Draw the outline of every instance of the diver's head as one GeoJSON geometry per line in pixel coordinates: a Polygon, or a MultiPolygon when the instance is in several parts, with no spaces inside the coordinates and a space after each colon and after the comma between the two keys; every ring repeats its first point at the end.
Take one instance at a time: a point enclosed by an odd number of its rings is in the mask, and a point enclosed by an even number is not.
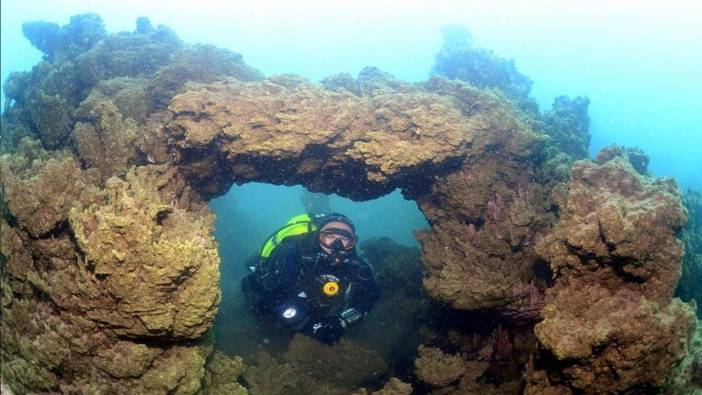
{"type": "Polygon", "coordinates": [[[333,258],[335,263],[343,262],[344,258],[351,254],[357,242],[357,237],[355,233],[355,228],[351,220],[347,217],[340,214],[331,214],[319,219],[319,241],[321,250],[328,255],[333,258]]]}

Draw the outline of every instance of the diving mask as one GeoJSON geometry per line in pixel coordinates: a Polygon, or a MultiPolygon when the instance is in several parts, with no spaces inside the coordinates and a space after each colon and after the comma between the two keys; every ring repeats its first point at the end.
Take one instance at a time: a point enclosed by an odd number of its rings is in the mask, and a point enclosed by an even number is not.
{"type": "Polygon", "coordinates": [[[327,228],[320,232],[319,238],[321,245],[334,251],[349,251],[355,246],[357,239],[354,234],[344,229],[338,228],[327,228]]]}

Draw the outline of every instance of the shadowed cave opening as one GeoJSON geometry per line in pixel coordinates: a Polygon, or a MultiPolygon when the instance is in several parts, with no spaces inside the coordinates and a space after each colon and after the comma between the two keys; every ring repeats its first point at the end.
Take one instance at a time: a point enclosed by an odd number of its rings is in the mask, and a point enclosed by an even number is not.
{"type": "MultiPolygon", "coordinates": [[[[235,185],[225,194],[209,201],[209,206],[216,213],[215,236],[219,244],[222,299],[214,328],[217,348],[227,354],[243,356],[247,360],[254,360],[256,353],[262,350],[274,355],[284,352],[290,340],[290,333],[284,328],[264,328],[245,304],[240,285],[241,281],[249,272],[247,261],[257,254],[264,241],[291,217],[305,212],[311,201],[313,205],[349,216],[356,226],[359,238],[358,253],[372,265],[378,265],[378,249],[386,248],[387,257],[402,262],[396,251],[387,249],[395,247],[411,255],[413,269],[420,276],[423,271],[419,260],[420,246],[412,232],[428,228],[428,223],[414,201],[405,199],[398,189],[382,197],[366,201],[356,201],[334,194],[313,193],[301,185],[283,186],[252,182],[242,185],[235,185]]],[[[374,330],[368,330],[362,321],[357,328],[353,328],[347,335],[355,339],[362,338],[371,344],[379,339],[372,339],[374,330]]],[[[418,296],[421,292],[421,281],[401,285],[412,288],[418,296]]],[[[379,268],[374,267],[376,277],[384,275],[378,272],[379,268]]],[[[403,323],[387,322],[394,327],[403,323]]],[[[388,296],[394,290],[386,290],[388,296]]],[[[372,315],[365,322],[374,319],[372,315]]]]}

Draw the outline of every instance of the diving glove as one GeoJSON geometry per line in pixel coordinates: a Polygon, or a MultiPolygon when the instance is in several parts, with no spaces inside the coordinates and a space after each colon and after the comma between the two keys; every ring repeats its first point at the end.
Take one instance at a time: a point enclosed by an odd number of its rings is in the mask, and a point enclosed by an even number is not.
{"type": "Polygon", "coordinates": [[[362,314],[357,310],[353,308],[349,308],[345,310],[340,314],[341,317],[346,323],[351,324],[359,320],[362,316],[362,314]]]}
{"type": "Polygon", "coordinates": [[[309,325],[302,332],[323,343],[330,345],[337,342],[343,334],[346,323],[344,320],[339,317],[326,317],[309,325]]]}

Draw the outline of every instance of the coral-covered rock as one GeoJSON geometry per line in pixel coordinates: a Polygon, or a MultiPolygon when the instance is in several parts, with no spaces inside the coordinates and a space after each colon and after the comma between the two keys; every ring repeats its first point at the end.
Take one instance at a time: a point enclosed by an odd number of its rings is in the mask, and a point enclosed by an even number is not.
{"type": "Polygon", "coordinates": [[[71,207],[78,202],[89,203],[97,199],[98,191],[92,186],[97,181],[94,171],[82,171],[76,158],[67,152],[47,152],[41,149],[37,141],[26,139],[21,143],[20,152],[16,155],[3,155],[0,159],[0,170],[2,174],[4,190],[4,199],[7,203],[9,212],[23,229],[35,236],[41,235],[51,231],[68,218],[68,213],[71,207]]]}
{"type": "Polygon", "coordinates": [[[440,167],[450,160],[458,158],[481,125],[473,125],[465,120],[450,99],[433,94],[379,94],[368,100],[359,98],[347,92],[332,92],[304,80],[282,75],[260,82],[247,83],[233,80],[207,85],[191,85],[187,92],[176,97],[169,108],[175,115],[167,130],[170,144],[177,148],[191,182],[205,190],[204,182],[209,182],[207,193],[221,193],[234,180],[239,182],[265,179],[269,182],[282,183],[303,182],[320,190],[335,191],[357,198],[370,198],[387,192],[412,176],[416,177],[429,168],[440,167]],[[213,173],[220,173],[223,167],[231,170],[229,178],[221,179],[223,186],[212,186],[213,173]],[[203,156],[205,147],[213,147],[220,152],[216,155],[203,156]]]}
{"type": "Polygon", "coordinates": [[[593,283],[603,283],[609,288],[626,288],[636,290],[653,302],[668,303],[680,277],[680,261],[682,253],[682,244],[674,236],[685,221],[685,213],[678,188],[673,180],[667,178],[651,179],[638,174],[627,160],[621,156],[599,165],[586,161],[578,162],[574,165],[567,198],[561,205],[560,218],[557,227],[537,247],[538,253],[549,262],[556,276],[571,277],[591,277],[593,283]]]}
{"type": "Polygon", "coordinates": [[[137,123],[130,118],[124,119],[114,104],[109,101],[94,102],[85,100],[78,111],[81,121],[77,122],[74,128],[74,138],[81,158],[86,165],[98,169],[104,179],[114,175],[123,175],[127,170],[129,165],[133,165],[136,154],[133,142],[137,136],[137,123]]]}
{"type": "Polygon", "coordinates": [[[446,354],[441,349],[419,346],[419,356],[415,362],[415,373],[419,380],[434,387],[441,388],[445,387],[457,381],[462,377],[466,370],[463,359],[457,355],[446,354]]]}
{"type": "Polygon", "coordinates": [[[682,276],[675,294],[685,301],[689,301],[694,300],[697,305],[697,315],[702,318],[702,194],[698,191],[690,189],[684,194],[684,204],[687,210],[688,216],[688,221],[683,230],[680,236],[684,244],[684,251],[682,270],[682,276]]]}
{"type": "Polygon", "coordinates": [[[648,174],[647,168],[650,160],[646,154],[641,149],[633,147],[624,147],[616,145],[612,145],[604,148],[599,152],[594,161],[599,164],[603,164],[615,158],[620,157],[625,158],[638,173],[644,175],[648,174]]]}
{"type": "Polygon", "coordinates": [[[413,389],[412,384],[406,383],[395,377],[392,377],[380,390],[372,392],[371,395],[409,395],[413,393],[413,389]]]}
{"type": "Polygon", "coordinates": [[[694,317],[689,307],[677,300],[662,308],[656,303],[649,302],[641,294],[625,290],[611,291],[603,287],[582,284],[580,288],[570,287],[557,294],[544,310],[545,319],[536,326],[536,334],[543,345],[552,352],[558,361],[567,361],[575,366],[563,368],[564,374],[569,377],[574,388],[595,392],[601,392],[613,389],[624,391],[646,383],[650,385],[661,386],[673,367],[679,362],[695,324],[694,317]]]}
{"type": "Polygon", "coordinates": [[[528,97],[533,81],[518,71],[514,59],[504,59],[497,56],[493,51],[474,47],[470,33],[464,28],[460,26],[447,26],[442,29],[444,41],[440,52],[436,55],[433,73],[452,79],[457,79],[465,81],[478,88],[485,89],[496,88],[517,102],[521,107],[530,112],[538,112],[538,106],[533,99],[528,97]]]}
{"type": "Polygon", "coordinates": [[[341,73],[324,78],[321,83],[326,89],[334,91],[339,90],[345,90],[359,96],[361,95],[359,87],[357,82],[350,74],[346,73],[341,73]]]}
{"type": "Polygon", "coordinates": [[[668,379],[667,383],[663,387],[665,393],[670,393],[674,394],[683,393],[696,393],[702,391],[702,322],[697,320],[697,330],[691,342],[688,343],[688,348],[685,357],[668,379]]]}
{"type": "Polygon", "coordinates": [[[295,393],[296,387],[303,378],[298,374],[293,366],[287,363],[282,363],[264,352],[259,352],[254,361],[248,362],[243,375],[243,379],[247,387],[252,395],[279,395],[295,393]]]}
{"type": "Polygon", "coordinates": [[[384,360],[372,350],[366,349],[347,339],[343,339],[338,343],[332,346],[326,345],[306,336],[298,334],[293,338],[284,357],[287,362],[296,367],[298,372],[311,378],[318,383],[326,383],[339,387],[353,389],[365,382],[376,380],[384,376],[388,368],[384,360]]]}
{"type": "Polygon", "coordinates": [[[551,156],[555,156],[561,153],[569,156],[574,160],[584,159],[588,157],[591,136],[589,131],[590,119],[588,115],[588,109],[590,101],[587,97],[578,97],[571,99],[565,96],[560,96],[555,99],[551,109],[543,115],[544,131],[550,138],[546,152],[551,156]]]}
{"type": "Polygon", "coordinates": [[[245,64],[240,54],[210,45],[198,44],[181,49],[173,54],[168,64],[158,70],[154,75],[147,88],[151,108],[158,109],[166,107],[173,96],[181,90],[187,82],[211,83],[222,77],[229,77],[244,81],[251,81],[263,79],[263,74],[257,70],[245,64]]]}
{"type": "Polygon", "coordinates": [[[231,358],[216,350],[212,355],[206,366],[206,373],[204,386],[206,395],[224,395],[228,394],[239,395],[245,395],[249,392],[240,384],[237,381],[243,372],[245,368],[242,358],[238,357],[231,358]]]}
{"type": "Polygon", "coordinates": [[[107,35],[102,19],[96,14],[86,14],[71,16],[69,24],[61,27],[54,23],[40,22],[25,22],[22,27],[23,34],[36,48],[43,52],[48,59],[63,58],[71,58],[89,49],[107,35]]]}
{"type": "Polygon", "coordinates": [[[69,222],[88,269],[96,274],[106,298],[111,301],[109,305],[97,306],[85,313],[92,319],[119,334],[134,336],[166,336],[176,338],[197,338],[208,329],[216,313],[220,295],[217,285],[219,281],[218,258],[216,243],[212,235],[213,217],[206,215],[198,215],[176,207],[170,196],[162,196],[159,190],[170,182],[168,170],[162,173],[162,182],[154,184],[156,172],[138,167],[128,173],[125,181],[113,177],[106,183],[106,202],[72,209],[69,222]]]}
{"type": "Polygon", "coordinates": [[[547,292],[543,321],[536,325],[535,332],[541,344],[548,352],[543,358],[553,358],[549,368],[552,373],[558,367],[559,375],[548,375],[547,385],[540,374],[532,373],[532,392],[545,386],[590,392],[648,390],[661,387],[685,355],[696,324],[692,308],[671,298],[680,275],[681,243],[674,236],[686,219],[677,187],[671,179],[654,179],[640,175],[625,157],[617,156],[598,164],[583,160],[574,164],[566,198],[560,201],[560,221],[535,249],[550,265],[556,280],[556,285],[547,292]]]}

